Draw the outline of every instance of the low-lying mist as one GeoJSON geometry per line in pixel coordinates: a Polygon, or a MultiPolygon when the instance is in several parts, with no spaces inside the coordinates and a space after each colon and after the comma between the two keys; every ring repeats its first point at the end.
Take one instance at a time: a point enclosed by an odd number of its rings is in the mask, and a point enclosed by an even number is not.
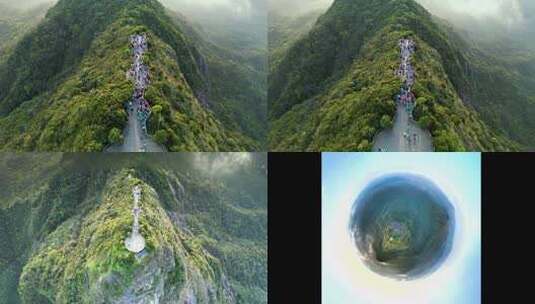
{"type": "Polygon", "coordinates": [[[160,0],[166,7],[181,14],[190,20],[202,26],[214,41],[222,42],[224,45],[241,48],[258,48],[262,49],[267,47],[267,0],[160,0]]]}

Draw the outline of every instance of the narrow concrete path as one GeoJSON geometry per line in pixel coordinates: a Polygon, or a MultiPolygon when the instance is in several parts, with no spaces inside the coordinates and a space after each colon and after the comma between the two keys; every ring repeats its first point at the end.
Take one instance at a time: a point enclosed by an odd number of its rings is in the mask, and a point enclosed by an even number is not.
{"type": "Polygon", "coordinates": [[[135,253],[139,253],[144,250],[145,246],[145,240],[139,231],[139,216],[141,212],[141,209],[139,205],[141,197],[141,189],[139,186],[135,186],[132,191],[133,196],[134,200],[134,206],[132,210],[134,220],[131,233],[129,237],[125,241],[125,247],[131,252],[135,253]]]}
{"type": "Polygon", "coordinates": [[[413,119],[412,116],[415,101],[415,97],[411,90],[415,80],[415,74],[414,69],[411,63],[411,57],[415,50],[415,45],[413,41],[409,39],[403,39],[399,41],[400,51],[400,66],[396,73],[404,82],[400,90],[400,94],[396,96],[396,115],[393,123],[393,127],[378,134],[374,140],[373,152],[430,152],[434,151],[431,134],[427,131],[419,127],[413,119]]]}
{"type": "Polygon", "coordinates": [[[142,142],[142,132],[141,127],[139,121],[136,116],[137,116],[137,104],[133,104],[131,109],[129,110],[128,125],[124,133],[124,142],[123,147],[126,152],[142,152],[144,149],[142,142]]]}
{"type": "Polygon", "coordinates": [[[150,76],[148,67],[143,62],[143,54],[148,50],[147,35],[134,35],[130,37],[133,51],[133,64],[127,75],[129,79],[133,80],[135,86],[132,100],[128,102],[127,108],[128,114],[128,122],[123,132],[124,143],[112,146],[107,149],[108,152],[165,152],[166,148],[153,141],[147,133],[147,122],[151,114],[151,108],[149,103],[144,96],[149,83],[150,76]]]}
{"type": "Polygon", "coordinates": [[[409,114],[403,105],[397,105],[396,117],[392,128],[382,132],[375,138],[373,151],[378,152],[422,152],[426,151],[431,152],[433,151],[433,146],[431,137],[428,132],[423,130],[410,119],[409,118],[409,114]],[[408,136],[412,137],[409,140],[408,136]]]}

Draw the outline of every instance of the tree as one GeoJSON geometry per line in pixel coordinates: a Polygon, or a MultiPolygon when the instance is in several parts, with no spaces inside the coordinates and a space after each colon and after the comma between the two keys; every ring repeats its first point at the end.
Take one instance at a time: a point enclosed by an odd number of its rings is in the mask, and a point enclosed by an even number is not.
{"type": "Polygon", "coordinates": [[[427,99],[424,97],[420,97],[416,99],[416,103],[418,106],[422,106],[426,104],[428,100],[429,99],[427,99]]]}
{"type": "Polygon", "coordinates": [[[419,119],[419,123],[424,129],[431,130],[433,129],[433,121],[431,117],[426,115],[425,115],[419,119]]]}
{"type": "Polygon", "coordinates": [[[167,143],[169,136],[168,132],[165,130],[160,130],[155,133],[154,138],[157,143],[164,145],[167,143]]]}
{"type": "Polygon", "coordinates": [[[161,105],[158,104],[152,107],[152,113],[156,118],[158,123],[157,125],[157,129],[160,129],[161,121],[163,120],[162,109],[163,109],[161,105]]]}
{"type": "Polygon", "coordinates": [[[369,141],[367,140],[362,140],[360,144],[358,145],[357,150],[362,152],[366,151],[370,151],[372,147],[369,141]]]}
{"type": "Polygon", "coordinates": [[[386,115],[383,115],[380,121],[381,128],[383,129],[387,129],[392,127],[393,123],[393,122],[390,116],[386,115]]]}
{"type": "Polygon", "coordinates": [[[460,142],[458,137],[453,133],[449,131],[443,130],[445,131],[439,131],[433,139],[436,150],[442,152],[451,152],[455,151],[460,152],[466,151],[460,142]]]}
{"type": "Polygon", "coordinates": [[[120,130],[116,128],[112,128],[109,133],[108,136],[108,141],[113,144],[121,142],[123,139],[123,137],[120,130]]]}

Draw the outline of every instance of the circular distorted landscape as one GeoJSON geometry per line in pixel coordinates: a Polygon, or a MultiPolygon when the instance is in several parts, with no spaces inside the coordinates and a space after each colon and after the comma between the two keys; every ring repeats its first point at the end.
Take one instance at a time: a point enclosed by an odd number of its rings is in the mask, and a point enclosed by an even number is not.
{"type": "Polygon", "coordinates": [[[437,269],[446,258],[451,250],[455,225],[454,208],[444,193],[432,182],[425,177],[411,174],[392,174],[378,178],[365,187],[353,204],[349,226],[350,235],[365,265],[376,273],[388,277],[401,280],[413,280],[431,273],[437,269]]]}

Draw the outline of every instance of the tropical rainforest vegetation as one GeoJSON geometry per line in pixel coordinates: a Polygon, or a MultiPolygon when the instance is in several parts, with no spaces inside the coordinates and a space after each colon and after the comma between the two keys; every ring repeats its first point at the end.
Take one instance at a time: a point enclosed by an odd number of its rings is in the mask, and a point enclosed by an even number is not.
{"type": "Polygon", "coordinates": [[[0,181],[2,185],[0,203],[0,298],[10,303],[126,303],[146,303],[156,298],[161,303],[191,302],[200,303],[267,303],[267,209],[266,154],[244,154],[239,156],[249,161],[233,161],[233,156],[221,154],[199,155],[173,154],[145,155],[105,154],[13,154],[5,153],[0,156],[0,181]],[[140,231],[147,243],[143,253],[137,255],[127,251],[123,243],[132,228],[132,189],[136,184],[142,188],[140,231]]]}
{"type": "Polygon", "coordinates": [[[270,36],[270,57],[275,63],[269,73],[269,117],[271,127],[268,142],[272,150],[295,151],[303,150],[312,151],[371,151],[375,135],[390,126],[395,114],[394,96],[399,92],[401,81],[394,73],[399,65],[399,39],[408,37],[416,41],[417,49],[412,62],[416,70],[416,82],[413,89],[416,96],[415,120],[432,134],[435,151],[512,151],[532,148],[535,144],[532,119],[535,109],[530,74],[522,71],[518,61],[512,70],[504,60],[480,50],[485,46],[467,42],[467,38],[449,25],[433,16],[413,0],[390,1],[386,0],[335,0],[332,6],[318,18],[314,15],[309,16],[311,22],[317,18],[314,25],[303,33],[303,27],[287,25],[298,21],[286,20],[271,32],[287,32],[286,37],[301,37],[297,39],[279,39],[280,35],[270,36]]]}
{"type": "Polygon", "coordinates": [[[265,143],[266,121],[265,73],[251,64],[252,60],[243,60],[243,54],[228,51],[206,40],[195,27],[161,5],[158,1],[123,0],[73,1],[61,0],[48,11],[44,20],[17,42],[0,63],[0,146],[3,151],[101,151],[118,139],[114,130],[123,130],[127,117],[124,104],[130,99],[134,85],[126,79],[126,72],[132,63],[129,36],[136,33],[147,33],[149,37],[149,50],[145,59],[150,68],[151,84],[146,96],[156,110],[149,123],[149,134],[154,136],[171,151],[236,151],[261,149],[265,143]]]}

